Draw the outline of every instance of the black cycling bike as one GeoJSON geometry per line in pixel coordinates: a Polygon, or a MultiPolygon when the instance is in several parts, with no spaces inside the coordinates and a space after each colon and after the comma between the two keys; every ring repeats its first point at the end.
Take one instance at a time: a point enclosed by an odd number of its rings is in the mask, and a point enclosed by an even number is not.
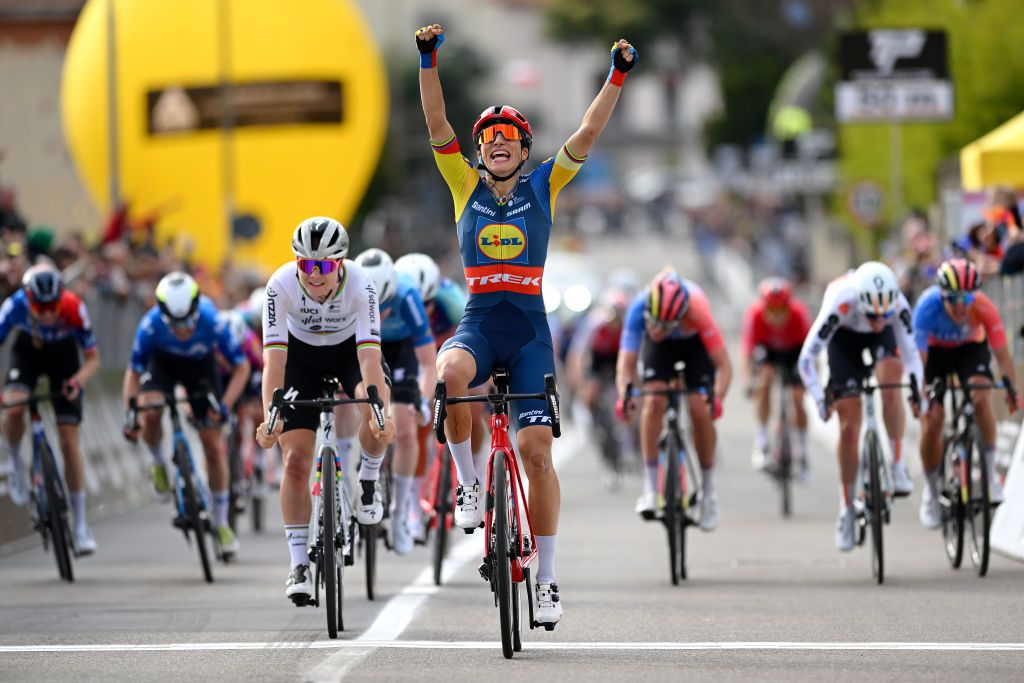
{"type": "MultiPolygon", "coordinates": [[[[664,458],[662,492],[663,506],[660,517],[667,531],[670,555],[670,575],[673,586],[687,578],[686,555],[686,531],[689,526],[699,525],[700,505],[702,490],[698,465],[694,462],[693,449],[688,446],[684,426],[690,422],[687,402],[680,399],[691,394],[702,394],[712,405],[714,401],[712,393],[705,387],[688,388],[684,376],[685,363],[679,361],[674,366],[677,376],[676,385],[667,389],[635,391],[632,384],[628,384],[624,398],[627,402],[633,396],[665,396],[669,401],[665,411],[663,431],[659,438],[659,450],[664,458]]],[[[648,513],[643,516],[649,521],[659,519],[657,513],[648,513]]]]}
{"type": "Polygon", "coordinates": [[[952,567],[957,570],[962,564],[965,532],[968,539],[971,560],[979,577],[986,576],[990,552],[989,539],[993,508],[990,498],[988,470],[971,396],[971,391],[1003,388],[1016,400],[1016,391],[1008,377],[997,383],[970,383],[962,385],[955,384],[955,375],[951,375],[948,381],[936,380],[933,390],[937,396],[949,393],[952,417],[947,422],[943,439],[943,456],[940,465],[940,484],[939,501],[941,512],[943,540],[947,557],[952,567]]]}
{"type": "MultiPolygon", "coordinates": [[[[312,605],[320,606],[320,588],[324,588],[329,638],[337,638],[338,631],[344,630],[343,609],[343,580],[344,566],[353,566],[360,535],[360,527],[355,520],[342,478],[340,459],[334,444],[334,407],[340,405],[368,403],[372,408],[378,427],[384,429],[383,406],[376,386],[367,386],[367,398],[335,398],[338,388],[338,379],[325,376],[321,398],[308,400],[285,400],[283,389],[276,389],[273,395],[267,426],[268,433],[272,433],[282,408],[286,406],[319,408],[320,414],[320,431],[321,437],[316,459],[316,483],[313,490],[314,504],[310,522],[309,558],[316,568],[312,605]]],[[[294,596],[293,600],[299,606],[310,604],[304,596],[294,596]]]]}
{"type": "Polygon", "coordinates": [[[33,527],[42,537],[44,550],[52,546],[60,577],[69,582],[73,582],[72,556],[77,555],[71,530],[69,498],[66,486],[46,435],[38,404],[42,401],[47,401],[63,396],[60,394],[46,394],[34,396],[0,405],[2,409],[27,405],[30,418],[32,446],[32,456],[31,514],[33,527]]]}
{"type": "MultiPolygon", "coordinates": [[[[135,397],[130,398],[127,423],[131,432],[139,432],[138,414],[143,411],[167,408],[172,426],[172,461],[175,471],[173,488],[176,514],[172,521],[174,527],[180,529],[190,544],[194,538],[205,580],[210,583],[214,581],[208,537],[213,534],[210,512],[211,508],[206,493],[206,488],[196,467],[189,443],[184,434],[183,424],[178,404],[193,401],[205,401],[215,410],[219,411],[219,400],[211,393],[198,393],[183,397],[166,395],[164,400],[140,405],[135,397]]],[[[221,556],[222,560],[227,561],[227,556],[221,556]]]]}

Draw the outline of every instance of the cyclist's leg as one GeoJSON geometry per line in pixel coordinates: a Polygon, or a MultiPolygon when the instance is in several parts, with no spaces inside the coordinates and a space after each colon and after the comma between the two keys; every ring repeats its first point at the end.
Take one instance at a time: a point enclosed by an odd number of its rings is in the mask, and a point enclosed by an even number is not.
{"type": "Polygon", "coordinates": [[[862,351],[874,336],[857,333],[844,328],[839,328],[828,345],[829,389],[835,397],[834,409],[839,418],[840,430],[837,452],[840,472],[840,491],[839,506],[841,512],[848,510],[853,503],[858,461],[860,430],[862,420],[861,385],[868,372],[863,362],[862,351]]]}
{"type": "MultiPolygon", "coordinates": [[[[992,502],[1002,502],[1002,488],[996,476],[995,465],[996,442],[997,438],[996,417],[992,401],[992,391],[988,389],[977,389],[971,391],[971,399],[975,409],[975,418],[981,442],[983,445],[992,502]]],[[[991,354],[986,342],[962,345],[958,359],[958,371],[962,383],[979,384],[989,384],[993,382],[993,375],[990,368],[991,354]]]]}
{"type": "MultiPolygon", "coordinates": [[[[875,373],[879,384],[893,384],[902,382],[903,370],[903,363],[898,357],[894,330],[890,326],[878,334],[872,346],[872,352],[876,362],[875,373]]],[[[902,397],[903,393],[901,389],[885,389],[880,391],[883,419],[889,439],[894,463],[902,463],[902,441],[905,429],[905,413],[902,397]]]]}
{"type": "MultiPolygon", "coordinates": [[[[644,473],[642,493],[635,510],[641,514],[652,512],[656,509],[658,483],[658,467],[659,447],[658,443],[662,428],[662,422],[668,403],[667,396],[644,396],[641,403],[638,424],[639,430],[640,448],[644,463],[644,473]]],[[[669,381],[677,375],[674,369],[676,361],[682,359],[678,341],[669,339],[659,342],[654,342],[645,334],[641,345],[640,356],[640,374],[643,390],[660,391],[667,389],[669,381]]],[[[678,454],[669,454],[673,457],[678,454]]]]}
{"type": "MultiPolygon", "coordinates": [[[[448,396],[466,395],[470,386],[479,386],[488,380],[493,362],[493,352],[483,335],[476,331],[475,326],[462,324],[457,333],[442,346],[438,353],[437,364],[438,377],[446,382],[448,396]]],[[[471,443],[473,416],[471,409],[465,404],[448,405],[445,432],[455,463],[459,484],[471,484],[479,479],[480,473],[476,472],[473,461],[473,448],[471,443]]]]}
{"type": "MultiPolygon", "coordinates": [[[[694,446],[704,475],[705,492],[710,494],[709,487],[713,487],[711,472],[715,463],[715,453],[717,442],[717,432],[714,424],[712,410],[704,394],[688,394],[687,399],[692,425],[694,446]]],[[[711,389],[715,386],[716,372],[715,367],[699,336],[695,336],[684,340],[680,344],[680,358],[685,361],[684,378],[688,387],[692,389],[700,387],[711,389]]]]}
{"type": "Polygon", "coordinates": [[[309,412],[316,419],[315,410],[295,409],[304,411],[306,416],[289,417],[279,440],[284,459],[284,467],[280,485],[280,499],[284,528],[290,556],[289,578],[286,584],[286,597],[302,594],[311,597],[313,589],[310,576],[307,550],[312,503],[308,485],[316,438],[315,433],[310,425],[309,412]],[[303,421],[303,427],[297,428],[296,421],[303,421]]]}
{"type": "MultiPolygon", "coordinates": [[[[39,360],[30,338],[22,332],[17,336],[13,345],[3,396],[4,403],[27,399],[37,384],[39,360]]],[[[9,479],[12,501],[19,505],[25,505],[29,501],[28,482],[21,456],[21,447],[25,430],[26,406],[17,406],[5,410],[2,419],[2,431],[7,447],[12,470],[9,479]]]]}
{"type": "Polygon", "coordinates": [[[357,405],[339,405],[334,408],[335,424],[335,446],[338,452],[344,477],[353,480],[357,479],[358,460],[354,459],[358,456],[359,427],[362,420],[360,410],[357,405]]]}
{"type": "Polygon", "coordinates": [[[756,385],[755,396],[754,395],[757,422],[755,440],[755,448],[762,454],[767,454],[770,448],[769,437],[769,423],[771,412],[771,399],[775,374],[775,366],[767,361],[759,365],[754,381],[756,385]]]}

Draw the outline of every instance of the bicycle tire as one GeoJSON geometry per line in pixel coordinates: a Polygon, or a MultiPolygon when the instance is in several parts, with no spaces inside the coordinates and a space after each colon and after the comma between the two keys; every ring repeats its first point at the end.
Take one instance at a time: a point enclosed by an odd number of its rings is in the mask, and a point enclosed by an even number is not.
{"type": "Polygon", "coordinates": [[[206,518],[199,499],[197,485],[189,454],[180,443],[175,449],[175,456],[182,481],[182,493],[184,497],[186,517],[189,525],[193,532],[205,581],[211,584],[214,580],[211,561],[207,545],[206,518]]]}
{"type": "Polygon", "coordinates": [[[964,438],[967,454],[967,487],[968,495],[966,512],[970,529],[969,540],[971,559],[980,578],[986,575],[989,562],[990,550],[991,503],[989,497],[988,468],[984,458],[984,452],[977,442],[976,427],[972,425],[967,431],[964,438]],[[977,487],[973,471],[976,467],[978,472],[977,487]]]}
{"type": "Polygon", "coordinates": [[[678,458],[680,452],[676,437],[670,436],[666,443],[666,461],[663,494],[665,505],[663,519],[668,536],[670,563],[670,576],[672,585],[678,585],[681,573],[685,574],[685,570],[680,571],[680,560],[685,557],[685,549],[681,548],[681,532],[684,528],[685,521],[681,512],[681,495],[678,458]]]}
{"type": "Polygon", "coordinates": [[[243,494],[243,465],[241,461],[240,436],[236,419],[229,434],[228,444],[229,493],[228,524],[235,533],[239,531],[237,526],[238,514],[238,503],[243,494]]]}
{"type": "Polygon", "coordinates": [[[451,455],[447,448],[443,448],[439,457],[443,458],[439,468],[439,475],[436,487],[434,501],[435,522],[436,526],[433,553],[433,578],[436,586],[442,585],[443,564],[447,551],[449,524],[449,518],[452,512],[451,467],[451,455]]]}
{"type": "Polygon", "coordinates": [[[513,652],[522,652],[521,627],[521,593],[518,583],[512,582],[512,624],[513,652]]]}
{"type": "Polygon", "coordinates": [[[46,441],[42,440],[39,446],[46,499],[47,523],[49,527],[55,558],[60,577],[69,583],[74,581],[71,555],[71,537],[68,522],[68,504],[60,483],[59,472],[51,449],[46,441]]]}
{"type": "Polygon", "coordinates": [[[364,525],[360,524],[361,535],[365,541],[365,572],[367,599],[371,601],[375,601],[376,585],[375,587],[376,580],[377,538],[379,525],[364,525]]]}
{"type": "Polygon", "coordinates": [[[336,486],[334,453],[326,446],[321,452],[322,471],[321,478],[321,489],[322,505],[320,522],[322,526],[321,540],[323,547],[322,557],[324,562],[323,573],[325,580],[325,598],[328,633],[330,639],[338,638],[338,623],[341,618],[338,601],[338,582],[336,544],[336,535],[337,511],[335,499],[336,486]]]}
{"type": "Polygon", "coordinates": [[[882,584],[884,579],[883,509],[885,504],[881,487],[881,453],[877,435],[870,431],[867,440],[869,475],[868,480],[869,496],[866,504],[872,540],[871,546],[872,552],[872,573],[878,584],[882,584]]]}
{"type": "Polygon", "coordinates": [[[492,536],[494,540],[494,566],[496,573],[496,585],[503,656],[507,659],[512,659],[514,650],[513,634],[511,558],[510,554],[511,534],[508,504],[507,454],[502,453],[500,463],[495,463],[493,478],[494,510],[492,536]]]}
{"type": "Polygon", "coordinates": [[[781,498],[781,514],[783,518],[788,518],[792,516],[792,460],[791,447],[789,441],[788,431],[784,424],[780,438],[779,477],[778,476],[781,498]]]}
{"type": "Polygon", "coordinates": [[[945,439],[943,457],[940,463],[940,480],[942,487],[940,494],[940,505],[942,520],[942,531],[946,556],[952,569],[959,569],[962,563],[964,546],[964,505],[961,492],[959,460],[954,460],[957,444],[955,440],[945,439]]]}

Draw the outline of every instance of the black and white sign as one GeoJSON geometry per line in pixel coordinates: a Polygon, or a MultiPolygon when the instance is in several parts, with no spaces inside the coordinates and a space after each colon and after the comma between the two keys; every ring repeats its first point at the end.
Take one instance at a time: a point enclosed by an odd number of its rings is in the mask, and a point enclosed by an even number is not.
{"type": "Polygon", "coordinates": [[[841,81],[836,85],[835,102],[837,119],[843,123],[918,120],[942,121],[952,118],[954,109],[953,89],[948,67],[946,32],[917,29],[877,29],[844,33],[841,37],[840,50],[841,81]]]}

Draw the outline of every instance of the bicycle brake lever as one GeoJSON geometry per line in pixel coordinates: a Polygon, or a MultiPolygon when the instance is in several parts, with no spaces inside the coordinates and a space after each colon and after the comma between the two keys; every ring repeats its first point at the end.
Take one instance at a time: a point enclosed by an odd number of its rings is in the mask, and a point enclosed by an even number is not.
{"type": "Polygon", "coordinates": [[[446,436],[444,432],[444,424],[446,417],[446,385],[444,380],[439,379],[435,386],[435,390],[433,416],[433,426],[437,440],[441,444],[446,444],[446,436]]]}
{"type": "Polygon", "coordinates": [[[283,401],[284,396],[284,392],[283,388],[278,388],[274,390],[270,409],[268,413],[267,430],[267,434],[268,436],[272,434],[278,418],[283,401]]]}

